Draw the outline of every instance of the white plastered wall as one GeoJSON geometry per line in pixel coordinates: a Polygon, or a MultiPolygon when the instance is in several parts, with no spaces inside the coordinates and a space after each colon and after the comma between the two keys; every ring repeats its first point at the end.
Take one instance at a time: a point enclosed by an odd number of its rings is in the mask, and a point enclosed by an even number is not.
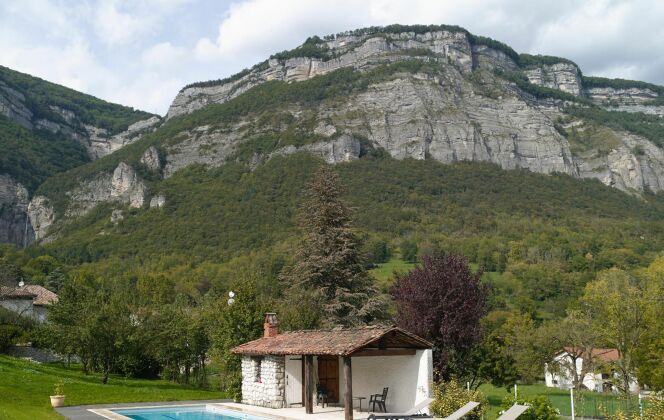
{"type": "MultiPolygon", "coordinates": [[[[389,387],[386,403],[387,412],[404,412],[431,395],[431,386],[433,379],[433,366],[431,350],[417,350],[415,355],[391,356],[375,356],[353,357],[351,361],[353,382],[352,387],[353,397],[366,397],[363,401],[363,409],[367,410],[370,395],[381,393],[384,387],[389,387]]],[[[345,382],[343,374],[343,364],[340,359],[340,394],[343,401],[345,382]]],[[[354,401],[356,408],[358,403],[354,401]]]]}
{"type": "MultiPolygon", "coordinates": [[[[367,356],[351,358],[353,385],[353,397],[365,397],[362,403],[363,410],[371,409],[368,405],[370,395],[381,393],[384,387],[389,387],[386,403],[388,412],[404,412],[431,395],[431,386],[433,379],[433,363],[431,350],[417,350],[414,355],[391,356],[367,356]]],[[[339,386],[340,404],[343,405],[345,382],[342,357],[339,361],[339,386]]],[[[296,364],[286,365],[286,375],[298,375],[290,369],[302,369],[296,364]]],[[[317,358],[314,357],[314,371],[317,365],[317,358]]],[[[358,402],[354,400],[354,405],[357,409],[358,402]]],[[[314,372],[314,383],[317,376],[314,372]]]]}

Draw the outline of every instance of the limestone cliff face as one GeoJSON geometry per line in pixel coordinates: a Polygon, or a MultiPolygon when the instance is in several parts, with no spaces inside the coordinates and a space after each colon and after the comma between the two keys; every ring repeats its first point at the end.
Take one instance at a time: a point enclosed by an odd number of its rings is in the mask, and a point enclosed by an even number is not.
{"type": "Polygon", "coordinates": [[[545,65],[525,70],[524,72],[531,83],[548,88],[557,89],[579,97],[582,93],[582,82],[580,72],[577,66],[570,63],[562,62],[549,65],[545,65]]]}
{"type": "Polygon", "coordinates": [[[615,146],[606,151],[601,152],[596,150],[592,150],[580,153],[576,159],[579,169],[579,175],[584,178],[597,178],[605,184],[626,191],[638,192],[647,189],[656,192],[664,190],[664,150],[642,137],[629,133],[613,131],[613,135],[620,140],[615,146]]]}
{"type": "MultiPolygon", "coordinates": [[[[452,67],[446,72],[444,78],[432,78],[426,75],[404,75],[393,80],[374,84],[367,91],[348,97],[343,108],[322,105],[315,111],[294,108],[288,111],[296,118],[293,124],[298,125],[298,118],[312,118],[306,111],[315,112],[316,121],[332,121],[334,124],[319,124],[310,135],[322,139],[311,144],[302,146],[287,146],[273,152],[268,156],[253,156],[252,165],[258,164],[263,158],[300,152],[309,152],[320,156],[329,163],[346,162],[360,157],[360,138],[366,138],[373,148],[381,148],[397,159],[433,159],[446,163],[458,161],[484,161],[493,162],[506,169],[525,168],[544,173],[560,172],[578,176],[578,170],[566,139],[555,130],[549,108],[546,112],[517,96],[506,94],[505,98],[493,99],[474,94],[474,86],[467,82],[462,72],[452,67]]],[[[250,122],[245,121],[227,129],[214,128],[203,126],[182,135],[182,141],[167,147],[165,176],[170,176],[178,170],[195,162],[218,167],[234,156],[237,149],[246,139],[241,128],[250,122]]]]}
{"type": "MultiPolygon", "coordinates": [[[[330,163],[344,162],[359,158],[361,150],[359,138],[365,138],[372,147],[383,149],[396,159],[433,159],[446,163],[458,161],[485,161],[495,163],[505,169],[523,168],[542,173],[562,173],[581,178],[596,178],[608,185],[627,191],[660,190],[664,189],[664,156],[661,149],[645,138],[622,132],[612,132],[617,142],[609,151],[573,152],[568,139],[559,133],[554,126],[556,119],[563,115],[559,107],[551,103],[534,101],[526,96],[515,94],[510,83],[503,83],[502,95],[495,98],[484,96],[460,69],[450,65],[440,78],[421,74],[405,74],[392,80],[374,84],[365,91],[348,97],[342,107],[322,105],[315,110],[292,108],[287,111],[295,118],[294,124],[302,124],[315,113],[315,120],[322,122],[311,131],[311,136],[322,139],[305,146],[288,146],[278,149],[266,156],[254,155],[249,165],[255,166],[274,156],[302,152],[314,153],[330,163]]],[[[177,144],[167,146],[165,176],[171,176],[180,169],[194,163],[218,167],[235,156],[238,147],[248,140],[243,134],[250,121],[242,121],[225,128],[202,126],[182,135],[177,144]]]]}
{"type": "Polygon", "coordinates": [[[55,114],[62,118],[55,121],[44,118],[37,118],[27,105],[25,95],[9,86],[0,79],[0,114],[12,120],[22,126],[30,130],[37,129],[45,130],[55,133],[61,133],[78,141],[85,146],[91,159],[96,159],[104,156],[122,147],[139,139],[142,134],[152,129],[162,120],[158,117],[154,116],[130,125],[125,131],[111,136],[105,129],[82,123],[77,115],[72,111],[50,104],[49,109],[55,114]]]}
{"type": "Polygon", "coordinates": [[[267,62],[266,68],[258,68],[243,77],[231,82],[212,86],[185,88],[177,95],[169,109],[167,119],[189,113],[213,103],[222,103],[239,95],[259,84],[270,80],[301,81],[339,69],[349,67],[359,69],[375,66],[376,64],[401,60],[420,50],[430,51],[456,67],[464,74],[479,66],[506,68],[516,68],[516,64],[504,53],[485,46],[472,46],[466,34],[462,32],[437,31],[420,34],[406,32],[385,37],[359,36],[344,36],[325,43],[335,58],[324,61],[318,58],[300,57],[283,60],[272,59],[267,62]]]}
{"type": "Polygon", "coordinates": [[[27,214],[29,198],[27,189],[7,175],[0,175],[0,242],[11,243],[21,246],[25,246],[34,239],[32,228],[27,214]]]}
{"type": "Polygon", "coordinates": [[[55,222],[55,213],[47,198],[43,196],[35,196],[30,202],[28,208],[28,214],[31,225],[34,231],[34,238],[39,241],[47,237],[49,227],[55,222]]]}
{"type": "Polygon", "coordinates": [[[68,217],[75,217],[83,215],[96,206],[102,203],[115,202],[128,205],[135,208],[143,207],[146,201],[147,189],[143,181],[132,167],[121,161],[112,174],[99,174],[96,178],[83,183],[76,189],[68,193],[71,203],[65,214],[68,217]]]}
{"type": "MultiPolygon", "coordinates": [[[[64,213],[64,219],[70,219],[82,216],[98,205],[104,203],[116,203],[136,208],[140,208],[144,206],[147,200],[147,189],[143,181],[132,167],[124,162],[120,162],[113,172],[98,174],[95,178],[82,183],[72,191],[66,192],[70,199],[69,204],[64,213]]],[[[26,206],[30,224],[30,228],[34,233],[34,239],[39,241],[46,242],[53,239],[51,230],[56,220],[56,213],[48,198],[43,196],[35,196],[26,206]]],[[[158,202],[160,208],[165,203],[165,199],[162,195],[158,202]]]]}
{"type": "Polygon", "coordinates": [[[653,100],[658,98],[658,94],[650,89],[634,88],[622,88],[622,89],[610,87],[594,87],[586,89],[586,94],[590,99],[599,104],[611,102],[614,102],[621,105],[640,105],[648,101],[653,100]]]}
{"type": "Polygon", "coordinates": [[[34,128],[31,121],[33,116],[32,112],[25,106],[25,96],[21,93],[10,87],[7,84],[0,80],[0,114],[16,122],[26,128],[30,129],[34,128]]]}
{"type": "Polygon", "coordinates": [[[92,159],[100,158],[113,152],[128,144],[135,142],[146,132],[158,124],[162,120],[158,117],[154,116],[144,120],[142,120],[130,125],[125,131],[109,137],[107,130],[88,125],[84,126],[88,136],[87,141],[88,152],[92,159]]]}

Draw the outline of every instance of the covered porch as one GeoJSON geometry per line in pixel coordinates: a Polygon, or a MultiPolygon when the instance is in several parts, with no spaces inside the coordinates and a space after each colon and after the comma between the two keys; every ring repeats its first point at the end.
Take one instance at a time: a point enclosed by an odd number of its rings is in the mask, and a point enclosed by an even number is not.
{"type": "Polygon", "coordinates": [[[242,404],[258,407],[279,408],[270,412],[279,415],[284,410],[311,415],[320,414],[336,418],[343,411],[344,419],[366,418],[372,408],[369,404],[371,394],[382,394],[386,387],[385,412],[399,412],[407,410],[430,396],[430,385],[432,381],[432,367],[431,344],[417,336],[393,326],[369,327],[345,329],[295,331],[279,334],[276,329],[276,317],[271,313],[266,319],[264,337],[234,348],[232,352],[242,355],[242,404]]]}

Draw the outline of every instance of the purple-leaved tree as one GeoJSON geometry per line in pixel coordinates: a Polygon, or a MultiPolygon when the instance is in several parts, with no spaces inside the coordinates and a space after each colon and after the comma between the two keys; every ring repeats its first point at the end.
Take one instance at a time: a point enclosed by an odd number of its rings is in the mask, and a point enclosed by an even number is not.
{"type": "Polygon", "coordinates": [[[473,273],[463,257],[451,254],[424,256],[422,265],[405,274],[397,276],[392,292],[396,302],[396,321],[399,326],[434,343],[434,380],[448,380],[452,377],[462,378],[470,373],[472,361],[471,350],[482,338],[480,320],[486,312],[487,288],[480,280],[481,272],[473,273]]]}

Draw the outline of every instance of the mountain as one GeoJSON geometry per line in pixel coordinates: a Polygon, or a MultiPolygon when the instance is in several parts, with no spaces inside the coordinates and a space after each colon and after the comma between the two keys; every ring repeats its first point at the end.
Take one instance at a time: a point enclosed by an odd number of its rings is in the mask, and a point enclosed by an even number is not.
{"type": "Polygon", "coordinates": [[[34,240],[34,235],[27,214],[30,195],[51,175],[70,169],[106,155],[139,138],[142,133],[160,123],[160,118],[151,114],[107,102],[43,80],[0,66],[0,164],[0,241],[23,245],[34,240]]]}
{"type": "MultiPolygon", "coordinates": [[[[317,165],[327,162],[341,175],[357,228],[370,244],[382,243],[396,253],[400,243],[414,241],[422,253],[434,250],[457,251],[491,272],[502,293],[493,299],[496,307],[540,305],[546,313],[559,313],[598,269],[643,266],[660,253],[664,244],[664,150],[664,88],[649,83],[584,76],[576,64],[563,58],[518,54],[508,46],[452,26],[392,26],[357,30],[323,38],[313,37],[296,49],[280,53],[230,78],[184,86],[163,120],[6,70],[4,92],[16,92],[3,114],[28,137],[76,149],[81,158],[72,163],[40,153],[31,161],[37,169],[60,164],[32,183],[18,175],[16,164],[4,169],[7,187],[0,189],[4,221],[0,228],[11,242],[22,244],[36,239],[29,252],[55,256],[58,260],[109,276],[163,276],[190,290],[222,289],[235,272],[234,264],[260,264],[266,278],[273,278],[288,260],[297,237],[295,214],[305,182],[317,165]],[[58,139],[45,138],[45,127],[55,127],[58,139]],[[29,81],[42,89],[32,89],[14,79],[29,81]]],[[[54,148],[54,156],[72,156],[54,148]]]]}

